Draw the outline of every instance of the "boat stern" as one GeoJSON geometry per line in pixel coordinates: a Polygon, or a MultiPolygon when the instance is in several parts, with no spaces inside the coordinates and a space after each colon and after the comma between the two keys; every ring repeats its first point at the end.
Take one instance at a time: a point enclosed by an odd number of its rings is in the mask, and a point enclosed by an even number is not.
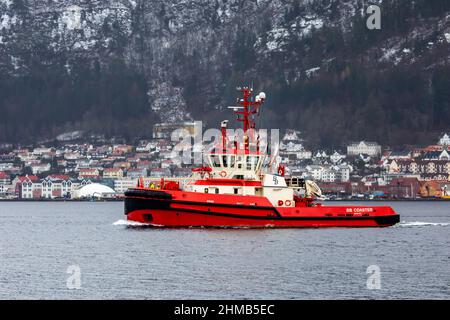
{"type": "Polygon", "coordinates": [[[350,215],[356,217],[365,218],[373,221],[375,225],[373,226],[383,227],[387,227],[392,226],[400,222],[400,216],[392,207],[388,206],[370,206],[358,207],[354,206],[352,207],[346,207],[345,209],[346,215],[350,215]]]}

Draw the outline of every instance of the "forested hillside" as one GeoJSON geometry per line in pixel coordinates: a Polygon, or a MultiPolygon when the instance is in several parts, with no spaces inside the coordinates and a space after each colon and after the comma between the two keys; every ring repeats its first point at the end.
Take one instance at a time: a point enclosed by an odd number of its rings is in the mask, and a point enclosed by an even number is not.
{"type": "Polygon", "coordinates": [[[186,119],[200,119],[215,127],[224,116],[222,109],[235,101],[235,86],[252,83],[256,90],[264,90],[268,97],[261,120],[264,127],[293,128],[301,130],[309,143],[335,147],[359,139],[375,140],[386,145],[397,145],[434,142],[437,133],[450,130],[450,0],[387,0],[370,2],[359,0],[228,0],[205,1],[201,0],[112,0],[98,1],[76,0],[53,1],[43,0],[0,0],[0,142],[30,142],[53,137],[66,131],[81,130],[130,139],[150,135],[153,123],[160,121],[178,121],[186,119]],[[381,7],[381,30],[369,30],[366,26],[367,15],[365,10],[371,2],[381,7]]]}

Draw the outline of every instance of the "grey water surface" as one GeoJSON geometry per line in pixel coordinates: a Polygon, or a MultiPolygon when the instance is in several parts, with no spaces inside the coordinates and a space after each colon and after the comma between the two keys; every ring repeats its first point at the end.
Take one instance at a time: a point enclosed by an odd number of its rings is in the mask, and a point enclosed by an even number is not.
{"type": "MultiPolygon", "coordinates": [[[[0,299],[349,299],[450,299],[450,202],[371,202],[370,205],[390,205],[401,214],[402,223],[394,227],[377,229],[172,229],[138,228],[129,226],[123,215],[123,202],[0,202],[0,299]],[[380,289],[368,289],[367,282],[374,265],[378,267],[380,289]]],[[[328,203],[335,204],[365,205],[369,203],[328,203]]]]}

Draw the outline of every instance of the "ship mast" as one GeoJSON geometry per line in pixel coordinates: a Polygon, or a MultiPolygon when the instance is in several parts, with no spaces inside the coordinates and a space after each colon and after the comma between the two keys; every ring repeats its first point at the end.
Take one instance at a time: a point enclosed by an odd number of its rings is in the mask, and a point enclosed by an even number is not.
{"type": "Polygon", "coordinates": [[[242,88],[238,87],[237,90],[241,92],[243,97],[237,100],[240,107],[231,107],[238,116],[237,122],[243,122],[244,138],[244,145],[245,151],[248,151],[249,143],[249,135],[248,131],[255,128],[254,114],[258,114],[259,109],[263,104],[266,97],[264,92],[262,92],[252,99],[251,95],[253,91],[253,88],[245,87],[242,88]]]}

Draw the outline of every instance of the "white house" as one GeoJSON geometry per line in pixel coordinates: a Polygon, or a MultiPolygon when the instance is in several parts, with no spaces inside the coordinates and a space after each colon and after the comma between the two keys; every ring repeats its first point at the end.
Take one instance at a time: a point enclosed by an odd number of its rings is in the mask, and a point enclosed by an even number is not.
{"type": "Polygon", "coordinates": [[[12,163],[0,163],[0,171],[6,171],[11,170],[14,166],[14,164],[12,163]]]}
{"type": "Polygon", "coordinates": [[[123,178],[124,179],[120,179],[114,180],[114,190],[115,190],[117,194],[124,194],[124,193],[127,189],[136,187],[137,183],[137,179],[123,178]]]}
{"type": "Polygon", "coordinates": [[[29,178],[22,182],[21,187],[20,198],[25,199],[36,199],[45,198],[49,199],[58,198],[69,196],[73,194],[73,192],[81,186],[91,184],[91,181],[87,180],[53,180],[48,178],[35,181],[31,181],[29,178]]]}
{"type": "Polygon", "coordinates": [[[440,139],[438,143],[440,145],[445,146],[443,145],[448,146],[450,146],[450,137],[447,133],[443,135],[440,139]]]}
{"type": "Polygon", "coordinates": [[[336,171],[331,168],[323,171],[322,170],[322,174],[321,181],[326,182],[334,182],[340,178],[339,175],[338,171],[336,171]]]}
{"type": "Polygon", "coordinates": [[[37,163],[39,164],[35,164],[31,165],[31,169],[33,174],[38,174],[49,171],[51,170],[51,166],[50,163],[37,163]]]}
{"type": "Polygon", "coordinates": [[[324,170],[325,169],[321,166],[317,165],[308,165],[306,168],[306,169],[311,176],[313,180],[317,180],[318,181],[322,180],[322,173],[324,170]]]}
{"type": "Polygon", "coordinates": [[[148,142],[136,147],[136,152],[149,152],[156,149],[156,142],[148,142]]]}
{"type": "Polygon", "coordinates": [[[349,165],[335,165],[337,166],[332,166],[327,169],[324,169],[321,173],[321,178],[320,180],[324,182],[348,182],[350,179],[350,174],[352,171],[352,167],[349,165]]]}
{"type": "Polygon", "coordinates": [[[8,194],[9,193],[13,193],[13,189],[12,185],[1,185],[0,183],[0,195],[3,196],[8,194]]]}
{"type": "Polygon", "coordinates": [[[331,162],[334,164],[336,164],[340,162],[344,159],[346,158],[346,156],[339,153],[340,152],[335,151],[330,157],[331,162]]]}
{"type": "Polygon", "coordinates": [[[20,198],[25,199],[32,199],[33,197],[33,183],[32,181],[28,179],[21,183],[21,189],[20,198]]]}
{"type": "Polygon", "coordinates": [[[301,141],[300,137],[299,139],[300,132],[296,130],[288,129],[287,129],[284,136],[283,136],[282,140],[285,141],[301,141]]]}
{"type": "Polygon", "coordinates": [[[443,150],[440,154],[439,156],[439,160],[450,160],[450,155],[448,151],[447,150],[443,150]]]}
{"type": "Polygon", "coordinates": [[[284,163],[288,163],[290,159],[291,160],[295,160],[310,159],[312,155],[311,151],[305,149],[303,145],[303,140],[299,137],[301,132],[291,129],[287,129],[285,134],[282,139],[279,149],[280,151],[280,155],[282,158],[284,163]]]}
{"type": "Polygon", "coordinates": [[[33,155],[36,155],[41,156],[46,153],[48,153],[52,151],[52,148],[49,148],[41,147],[39,148],[35,148],[32,152],[33,155]]]}
{"type": "Polygon", "coordinates": [[[348,165],[341,165],[337,166],[337,169],[340,174],[340,181],[342,182],[346,182],[350,181],[350,174],[353,170],[352,166],[348,165]]]}
{"type": "Polygon", "coordinates": [[[377,157],[381,155],[381,147],[378,143],[374,142],[370,142],[362,141],[358,143],[353,143],[347,146],[347,155],[352,156],[356,156],[361,154],[365,154],[373,157],[377,157]]]}

